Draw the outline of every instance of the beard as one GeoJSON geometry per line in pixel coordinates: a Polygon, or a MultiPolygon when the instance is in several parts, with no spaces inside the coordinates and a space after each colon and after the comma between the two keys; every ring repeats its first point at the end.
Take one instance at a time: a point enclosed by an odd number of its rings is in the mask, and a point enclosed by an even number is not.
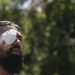
{"type": "Polygon", "coordinates": [[[0,56],[0,63],[2,67],[6,70],[11,73],[19,73],[21,71],[22,67],[22,60],[23,62],[22,57],[22,52],[21,52],[18,54],[14,54],[12,53],[13,49],[14,48],[9,48],[11,49],[7,52],[7,56],[5,57],[0,56]]]}

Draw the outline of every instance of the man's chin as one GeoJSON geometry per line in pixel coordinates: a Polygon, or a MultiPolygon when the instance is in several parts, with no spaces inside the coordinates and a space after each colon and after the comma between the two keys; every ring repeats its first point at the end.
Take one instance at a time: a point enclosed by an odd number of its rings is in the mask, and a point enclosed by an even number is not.
{"type": "Polygon", "coordinates": [[[20,51],[20,53],[18,52],[9,52],[7,56],[4,61],[6,61],[4,63],[6,68],[11,72],[19,72],[20,68],[21,70],[22,64],[22,55],[20,51]]]}

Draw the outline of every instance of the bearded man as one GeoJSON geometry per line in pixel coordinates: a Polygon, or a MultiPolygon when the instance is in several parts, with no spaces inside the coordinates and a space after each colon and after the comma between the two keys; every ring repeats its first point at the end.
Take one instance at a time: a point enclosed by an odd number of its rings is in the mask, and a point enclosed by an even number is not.
{"type": "Polygon", "coordinates": [[[22,49],[21,51],[22,47],[22,36],[20,32],[20,29],[18,25],[13,23],[9,21],[0,21],[0,75],[16,75],[21,71],[22,67],[22,49]]]}

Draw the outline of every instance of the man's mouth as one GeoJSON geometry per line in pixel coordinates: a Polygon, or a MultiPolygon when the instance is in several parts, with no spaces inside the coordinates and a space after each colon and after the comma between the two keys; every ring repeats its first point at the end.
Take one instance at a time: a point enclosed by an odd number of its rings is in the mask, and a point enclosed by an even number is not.
{"type": "Polygon", "coordinates": [[[20,46],[15,46],[12,50],[12,54],[15,54],[20,55],[21,51],[21,50],[20,46]]]}

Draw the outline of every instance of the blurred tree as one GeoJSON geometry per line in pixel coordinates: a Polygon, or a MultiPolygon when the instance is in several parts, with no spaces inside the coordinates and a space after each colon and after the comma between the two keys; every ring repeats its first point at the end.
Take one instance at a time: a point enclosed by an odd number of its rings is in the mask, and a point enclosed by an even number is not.
{"type": "Polygon", "coordinates": [[[74,36],[75,32],[75,2],[74,4],[73,0],[39,0],[32,0],[31,5],[28,10],[18,8],[18,4],[24,4],[22,3],[28,0],[21,0],[23,1],[17,0],[11,0],[11,4],[9,4],[9,0],[0,0],[0,20],[9,20],[14,22],[20,25],[23,34],[24,40],[23,44],[24,44],[23,48],[24,64],[24,70],[21,75],[75,75],[75,71],[74,73],[75,67],[75,34],[74,36]],[[39,7],[38,9],[40,12],[37,11],[37,7],[39,7]]]}
{"type": "MultiPolygon", "coordinates": [[[[75,21],[74,23],[74,17],[75,19],[74,15],[74,11],[73,7],[74,8],[70,0],[62,1],[57,0],[59,1],[55,2],[55,0],[53,3],[49,3],[46,7],[47,7],[45,10],[47,16],[47,20],[49,23],[53,21],[54,23],[55,24],[53,29],[50,33],[51,35],[49,39],[50,40],[49,43],[49,48],[48,46],[49,51],[49,55],[47,61],[43,66],[42,74],[40,75],[73,75],[75,74],[74,72],[75,66],[74,68],[75,64],[70,61],[69,57],[70,53],[69,54],[69,49],[71,46],[70,44],[68,47],[67,42],[67,40],[71,40],[70,39],[71,36],[70,36],[74,31],[72,30],[75,30],[73,27],[71,30],[72,22],[74,26],[75,21]]],[[[69,41],[68,43],[70,43],[69,41]]]]}

